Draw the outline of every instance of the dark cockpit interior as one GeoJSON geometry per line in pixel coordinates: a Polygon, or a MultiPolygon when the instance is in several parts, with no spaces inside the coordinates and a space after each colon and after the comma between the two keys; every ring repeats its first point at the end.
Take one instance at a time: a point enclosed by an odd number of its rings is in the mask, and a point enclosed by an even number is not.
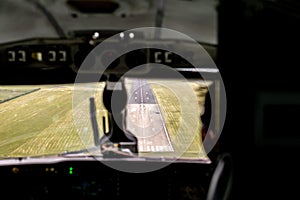
{"type": "Polygon", "coordinates": [[[297,181],[300,177],[297,159],[300,148],[298,121],[300,113],[300,86],[297,69],[300,65],[297,49],[300,45],[300,4],[295,0],[85,0],[2,0],[0,5],[0,195],[14,199],[134,199],[197,200],[266,199],[295,199],[299,198],[297,181]]]}

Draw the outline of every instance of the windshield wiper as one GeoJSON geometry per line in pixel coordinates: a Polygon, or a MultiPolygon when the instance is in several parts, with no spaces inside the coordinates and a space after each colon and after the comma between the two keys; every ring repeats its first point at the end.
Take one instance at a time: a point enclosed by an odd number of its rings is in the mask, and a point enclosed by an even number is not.
{"type": "Polygon", "coordinates": [[[24,91],[20,90],[19,91],[17,90],[1,89],[0,87],[0,92],[5,91],[6,93],[10,92],[13,93],[13,92],[18,94],[14,95],[7,95],[7,98],[1,99],[0,97],[0,104],[23,96],[37,91],[41,89],[42,88],[37,88],[29,90],[24,91]]]}

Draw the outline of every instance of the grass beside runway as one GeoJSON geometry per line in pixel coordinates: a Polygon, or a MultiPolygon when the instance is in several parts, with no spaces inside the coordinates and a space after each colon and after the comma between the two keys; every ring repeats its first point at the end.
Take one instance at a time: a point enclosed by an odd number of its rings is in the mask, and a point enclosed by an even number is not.
{"type": "MultiPolygon", "coordinates": [[[[80,103],[76,108],[72,109],[73,86],[65,86],[60,87],[52,86],[46,86],[35,92],[20,97],[4,103],[0,104],[0,156],[19,157],[37,155],[45,155],[62,153],[66,151],[70,151],[83,149],[89,145],[93,145],[93,137],[88,113],[84,114],[78,112],[84,108],[89,108],[89,103],[88,99],[80,103]],[[86,136],[82,143],[82,136],[77,129],[82,129],[87,131],[86,136]],[[78,114],[74,123],[74,113],[78,114]]],[[[99,118],[106,115],[106,111],[101,103],[97,109],[97,114],[99,118]]],[[[102,92],[97,95],[96,102],[102,101],[102,92]]],[[[84,94],[85,90],[83,87],[82,91],[84,94]]],[[[102,125],[102,120],[98,122],[102,125]]]]}
{"type": "Polygon", "coordinates": [[[170,139],[175,150],[175,156],[183,158],[207,159],[208,158],[205,151],[202,146],[202,140],[201,135],[202,123],[200,118],[203,108],[205,97],[207,90],[205,83],[199,81],[186,83],[180,82],[173,80],[165,80],[167,81],[152,82],[151,86],[156,97],[162,112],[169,135],[170,139]]]}

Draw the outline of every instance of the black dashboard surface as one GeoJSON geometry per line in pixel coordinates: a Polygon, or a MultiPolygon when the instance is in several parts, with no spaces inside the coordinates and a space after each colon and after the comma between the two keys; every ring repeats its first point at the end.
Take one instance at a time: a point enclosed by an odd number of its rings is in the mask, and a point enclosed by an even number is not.
{"type": "MultiPolygon", "coordinates": [[[[156,171],[145,173],[128,173],[115,170],[98,161],[62,161],[62,162],[43,164],[33,164],[2,166],[0,167],[1,189],[1,194],[14,199],[20,198],[25,199],[55,199],[59,198],[78,199],[173,199],[206,199],[206,197],[213,169],[212,165],[203,164],[179,163],[174,163],[162,169],[156,171]]],[[[144,162],[139,165],[155,165],[155,162],[144,162]]]]}

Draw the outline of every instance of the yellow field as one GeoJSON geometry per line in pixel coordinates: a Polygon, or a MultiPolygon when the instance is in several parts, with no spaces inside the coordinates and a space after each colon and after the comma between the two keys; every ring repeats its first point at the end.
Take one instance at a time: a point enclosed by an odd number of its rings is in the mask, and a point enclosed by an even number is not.
{"type": "MultiPolygon", "coordinates": [[[[95,97],[97,109],[97,114],[100,136],[104,135],[103,134],[102,116],[106,116],[106,111],[102,103],[102,92],[104,84],[94,83],[89,84],[83,84],[82,87],[76,87],[76,92],[81,99],[76,98],[77,102],[73,102],[74,92],[74,85],[61,85],[57,86],[53,85],[38,86],[0,86],[0,157],[13,157],[34,156],[56,154],[83,149],[94,146],[93,135],[89,113],[89,101],[88,97],[93,96],[95,97]],[[23,92],[25,93],[38,88],[40,89],[31,93],[19,96],[23,92]],[[14,96],[18,96],[8,101],[1,103],[4,99],[8,99],[14,96]]],[[[196,95],[187,93],[181,83],[177,83],[173,81],[166,81],[162,84],[151,83],[152,88],[160,106],[172,144],[177,152],[187,151],[183,155],[183,157],[198,158],[206,158],[206,153],[202,150],[200,132],[202,125],[200,120],[200,116],[206,88],[199,90],[199,82],[195,83],[190,83],[190,87],[194,89],[198,88],[196,95]],[[189,105],[199,105],[196,109],[191,106],[183,106],[182,103],[189,105]],[[185,95],[178,96],[173,90],[185,95]],[[190,101],[194,99],[194,103],[190,101]],[[198,109],[197,113],[194,112],[198,109]]]]}

